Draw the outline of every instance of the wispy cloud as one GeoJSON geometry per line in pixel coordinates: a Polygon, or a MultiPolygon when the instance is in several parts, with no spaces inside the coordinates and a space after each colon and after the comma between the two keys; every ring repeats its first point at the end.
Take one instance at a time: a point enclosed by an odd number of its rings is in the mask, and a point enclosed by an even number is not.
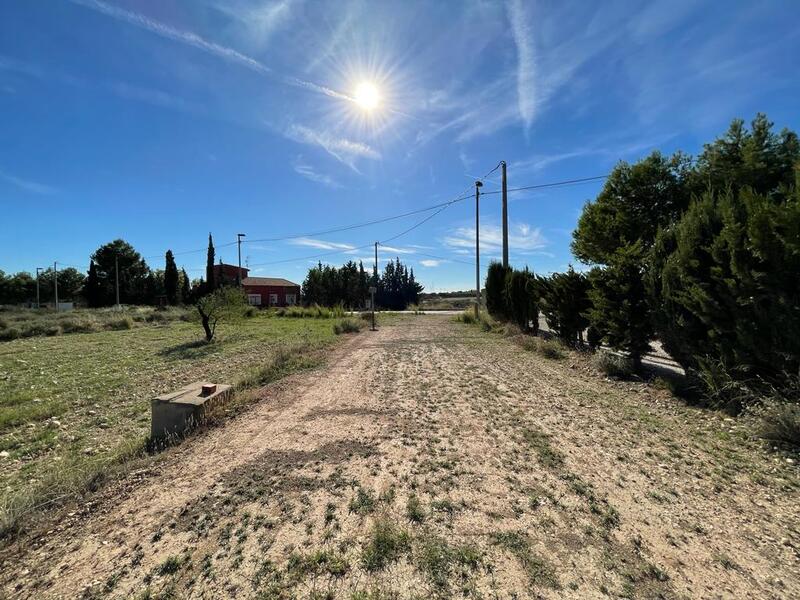
{"type": "MultiPolygon", "coordinates": [[[[548,242],[539,228],[533,228],[524,222],[510,225],[509,236],[509,246],[515,253],[524,254],[532,253],[545,247],[548,242]]],[[[473,252],[475,247],[475,227],[458,227],[445,236],[442,241],[444,245],[458,253],[467,254],[473,252]]],[[[480,243],[481,251],[490,253],[502,251],[502,229],[499,225],[489,224],[482,225],[480,231],[480,243]]]]}
{"type": "Polygon", "coordinates": [[[379,247],[383,252],[387,252],[397,254],[411,254],[415,253],[415,250],[408,248],[397,247],[384,245],[380,245],[379,247]]]}
{"type": "Polygon", "coordinates": [[[317,131],[305,126],[293,124],[285,132],[286,137],[300,143],[320,146],[332,156],[355,171],[360,173],[356,165],[356,159],[365,158],[376,160],[381,158],[380,153],[368,145],[363,143],[336,136],[327,131],[317,131]]]}
{"type": "Polygon", "coordinates": [[[296,7],[304,2],[301,0],[280,0],[255,4],[231,3],[227,1],[213,3],[215,8],[236,22],[236,24],[243,28],[250,44],[258,48],[264,48],[275,33],[289,22],[296,7]]]}
{"type": "Polygon", "coordinates": [[[334,189],[337,189],[343,186],[331,177],[325,174],[317,172],[312,166],[302,161],[302,156],[292,164],[296,173],[307,179],[334,189]]]}
{"type": "Polygon", "coordinates": [[[305,237],[290,240],[289,243],[293,245],[315,248],[325,250],[355,250],[355,246],[351,244],[333,242],[305,237]]]}
{"type": "Polygon", "coordinates": [[[238,63],[259,73],[269,73],[270,69],[259,61],[236,50],[207,40],[192,31],[181,30],[138,13],[113,6],[99,0],[71,0],[76,4],[101,13],[118,20],[123,21],[165,38],[192,46],[196,48],[224,59],[238,63]]]}
{"type": "MultiPolygon", "coordinates": [[[[143,14],[123,9],[98,0],[71,0],[73,3],[150,32],[161,37],[191,46],[202,51],[220,58],[240,65],[262,75],[271,75],[286,84],[305,88],[332,97],[352,101],[351,97],[321,84],[308,81],[295,77],[277,74],[269,67],[260,61],[233,48],[210,41],[191,31],[179,29],[151,18],[143,14]]],[[[272,22],[267,15],[267,22],[274,23],[282,12],[272,13],[272,22]]]]}
{"type": "Polygon", "coordinates": [[[513,36],[517,51],[517,89],[518,103],[520,116],[527,130],[532,123],[535,116],[537,87],[536,74],[537,67],[534,44],[534,33],[529,25],[529,17],[521,0],[510,0],[507,6],[509,19],[513,36]]]}
{"type": "Polygon", "coordinates": [[[172,94],[159,90],[141,87],[122,82],[115,82],[109,85],[109,89],[115,94],[124,99],[141,102],[155,106],[187,112],[194,109],[185,100],[172,94]]]}
{"type": "Polygon", "coordinates": [[[0,179],[6,181],[27,192],[38,194],[47,195],[57,193],[57,189],[48,185],[33,181],[20,178],[0,170],[0,179]]]}

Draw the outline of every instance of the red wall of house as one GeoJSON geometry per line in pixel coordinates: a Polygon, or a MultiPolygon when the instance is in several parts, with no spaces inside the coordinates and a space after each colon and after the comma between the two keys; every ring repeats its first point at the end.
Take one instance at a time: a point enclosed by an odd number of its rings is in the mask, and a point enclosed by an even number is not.
{"type": "Polygon", "coordinates": [[[265,286],[251,285],[246,285],[244,288],[246,294],[261,294],[261,306],[269,306],[269,300],[270,294],[278,294],[278,306],[286,306],[286,293],[295,294],[295,304],[300,304],[300,287],[265,286]]]}

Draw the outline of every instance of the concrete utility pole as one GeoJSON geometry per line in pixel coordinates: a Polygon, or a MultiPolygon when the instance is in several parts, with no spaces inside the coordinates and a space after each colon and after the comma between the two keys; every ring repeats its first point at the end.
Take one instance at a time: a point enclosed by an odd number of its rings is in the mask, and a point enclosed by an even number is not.
{"type": "Polygon", "coordinates": [[[115,256],[115,287],[116,307],[118,308],[120,305],[119,282],[118,256],[115,256]]]}
{"type": "Polygon", "coordinates": [[[371,331],[376,331],[375,304],[375,294],[377,290],[378,276],[378,246],[379,242],[375,241],[375,247],[374,280],[372,284],[369,289],[371,295],[372,325],[371,331]]]}
{"type": "Polygon", "coordinates": [[[237,234],[238,254],[238,260],[237,283],[240,288],[242,284],[241,259],[241,247],[242,239],[246,234],[240,233],[237,234]]]}
{"type": "Polygon", "coordinates": [[[40,309],[40,272],[44,270],[43,268],[37,266],[36,271],[36,305],[37,309],[40,309]]]}
{"type": "Polygon", "coordinates": [[[508,216],[507,193],[507,166],[505,161],[501,161],[502,172],[502,232],[503,254],[503,267],[507,269],[509,265],[508,227],[508,216]]]}
{"type": "Polygon", "coordinates": [[[476,210],[476,293],[475,314],[476,318],[479,318],[481,296],[480,285],[480,265],[479,242],[479,205],[480,189],[483,185],[481,181],[475,181],[475,188],[476,210]]]}
{"type": "Polygon", "coordinates": [[[55,311],[57,312],[59,311],[58,290],[58,284],[57,277],[58,273],[57,268],[57,262],[54,262],[54,289],[55,311]]]}

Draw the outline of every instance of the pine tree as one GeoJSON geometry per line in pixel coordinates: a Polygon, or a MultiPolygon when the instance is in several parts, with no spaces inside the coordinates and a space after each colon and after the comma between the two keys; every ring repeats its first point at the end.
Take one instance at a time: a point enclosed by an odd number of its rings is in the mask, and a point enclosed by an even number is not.
{"type": "Polygon", "coordinates": [[[207,260],[206,269],[206,274],[205,293],[210,293],[216,288],[214,268],[215,266],[215,251],[211,233],[209,233],[208,240],[207,260]]]}
{"type": "Polygon", "coordinates": [[[179,280],[179,276],[177,267],[171,250],[167,250],[165,257],[164,282],[164,289],[168,304],[173,305],[178,304],[179,280]]]}

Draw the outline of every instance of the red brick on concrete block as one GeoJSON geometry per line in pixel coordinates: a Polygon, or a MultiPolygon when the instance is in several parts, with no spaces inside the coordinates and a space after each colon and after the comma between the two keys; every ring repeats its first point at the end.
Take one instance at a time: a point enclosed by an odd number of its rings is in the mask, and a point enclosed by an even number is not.
{"type": "Polygon", "coordinates": [[[225,384],[215,384],[208,382],[196,382],[177,391],[156,397],[151,402],[151,438],[156,441],[171,437],[180,437],[204,421],[232,395],[232,386],[225,384]],[[204,390],[214,388],[210,393],[206,394],[204,390]]]}

